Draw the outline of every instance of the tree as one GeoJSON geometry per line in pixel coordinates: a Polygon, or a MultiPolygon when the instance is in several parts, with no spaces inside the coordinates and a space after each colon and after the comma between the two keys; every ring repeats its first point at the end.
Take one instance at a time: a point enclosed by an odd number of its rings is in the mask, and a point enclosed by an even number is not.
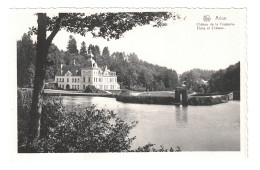
{"type": "Polygon", "coordinates": [[[166,20],[171,19],[175,20],[180,18],[179,15],[171,13],[163,12],[128,12],[126,13],[122,12],[120,13],[98,13],[86,16],[84,13],[59,13],[58,15],[51,18],[46,15],[46,13],[37,13],[38,18],[37,23],[39,28],[31,27],[30,33],[37,33],[36,61],[35,68],[34,89],[32,99],[32,105],[30,114],[29,137],[28,147],[32,152],[35,146],[37,146],[40,133],[40,125],[42,106],[42,91],[44,87],[46,70],[47,66],[47,57],[50,45],[51,45],[52,41],[56,35],[61,29],[65,29],[69,32],[79,34],[83,36],[89,31],[94,37],[101,37],[107,39],[119,39],[125,32],[130,30],[137,26],[141,26],[151,24],[156,27],[167,26],[166,20]],[[47,38],[47,31],[51,32],[47,38]]]}
{"type": "Polygon", "coordinates": [[[72,54],[78,55],[76,54],[78,54],[77,43],[75,39],[71,34],[69,37],[69,39],[67,47],[67,51],[71,53],[72,54]]]}
{"type": "Polygon", "coordinates": [[[21,40],[17,41],[17,83],[18,87],[31,87],[33,86],[34,70],[34,66],[36,51],[35,46],[30,36],[26,34],[24,34],[21,40]]]}
{"type": "Polygon", "coordinates": [[[128,56],[129,61],[135,63],[139,62],[138,56],[134,53],[130,53],[128,56]]]}
{"type": "Polygon", "coordinates": [[[213,74],[209,81],[209,84],[210,92],[216,92],[214,93],[223,92],[240,91],[240,62],[239,62],[234,65],[231,65],[227,68],[223,70],[223,69],[220,70],[213,74]]]}
{"type": "Polygon", "coordinates": [[[84,41],[81,43],[80,54],[81,55],[85,57],[87,56],[87,54],[86,43],[84,41]]]}
{"type": "Polygon", "coordinates": [[[104,47],[104,48],[102,52],[102,57],[106,58],[109,57],[110,57],[110,53],[108,49],[108,47],[104,47]]]}

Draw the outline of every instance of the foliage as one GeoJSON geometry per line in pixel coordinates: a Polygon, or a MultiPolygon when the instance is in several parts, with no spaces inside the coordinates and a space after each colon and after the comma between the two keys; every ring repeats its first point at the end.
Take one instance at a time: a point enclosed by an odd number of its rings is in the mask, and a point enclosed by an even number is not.
{"type": "Polygon", "coordinates": [[[75,39],[71,34],[69,37],[69,39],[67,49],[67,51],[71,53],[72,54],[76,54],[77,55],[78,54],[77,43],[75,39]]]}
{"type": "MultiPolygon", "coordinates": [[[[129,125],[115,116],[117,115],[112,112],[114,111],[104,110],[105,109],[99,110],[93,106],[82,108],[78,108],[75,110],[67,110],[62,104],[62,100],[59,98],[53,98],[51,99],[46,99],[43,105],[43,109],[41,123],[41,129],[38,148],[37,148],[36,152],[116,152],[129,151],[132,141],[136,138],[127,138],[130,131],[138,122],[133,122],[129,125]]],[[[29,121],[28,123],[30,103],[24,103],[24,105],[18,105],[18,152],[31,152],[26,150],[26,146],[29,121]]]]}
{"type": "MultiPolygon", "coordinates": [[[[174,19],[172,20],[180,19],[179,15],[175,13],[161,12],[120,12],[116,13],[97,13],[89,15],[82,13],[59,13],[59,15],[51,18],[47,16],[47,26],[46,24],[47,31],[55,31],[57,28],[57,24],[59,24],[59,29],[66,29],[68,32],[77,33],[83,36],[89,31],[94,37],[100,37],[110,39],[114,38],[115,39],[119,39],[123,33],[132,29],[137,26],[140,26],[152,24],[155,27],[160,27],[168,25],[165,21],[169,19],[174,19]]],[[[30,34],[36,33],[36,35],[38,30],[35,26],[30,29],[30,34]]]]}
{"type": "Polygon", "coordinates": [[[177,146],[176,149],[175,151],[171,146],[170,149],[165,149],[161,144],[159,149],[155,148],[154,147],[155,144],[153,144],[149,143],[141,147],[139,147],[135,150],[132,151],[137,152],[181,152],[181,150],[180,146],[177,146]]]}
{"type": "Polygon", "coordinates": [[[17,83],[18,87],[32,87],[33,85],[34,74],[35,60],[36,51],[35,44],[33,44],[33,42],[30,36],[26,34],[24,34],[21,40],[17,41],[17,83]]]}
{"type": "Polygon", "coordinates": [[[84,92],[87,93],[107,93],[105,91],[98,89],[94,86],[93,85],[89,85],[85,88],[84,92]]]}
{"type": "Polygon", "coordinates": [[[209,89],[208,88],[207,82],[211,77],[211,75],[216,71],[211,70],[193,69],[192,70],[184,72],[185,73],[181,74],[179,83],[181,84],[184,83],[189,91],[208,92],[209,89]]]}
{"type": "MultiPolygon", "coordinates": [[[[121,83],[121,88],[125,88],[136,91],[144,91],[146,90],[153,91],[174,90],[178,83],[178,78],[177,74],[175,70],[168,69],[160,66],[151,64],[141,60],[139,60],[137,54],[134,53],[126,54],[123,52],[116,52],[111,55],[107,46],[102,51],[102,56],[100,53],[100,49],[98,45],[94,45],[90,44],[88,47],[89,52],[91,50],[99,66],[102,67],[108,66],[111,71],[116,71],[118,76],[118,82],[121,83]]],[[[60,71],[60,64],[73,65],[74,61],[78,65],[84,66],[86,63],[88,58],[90,57],[85,50],[84,44],[82,41],[81,54],[73,54],[69,51],[63,51],[58,49],[56,45],[51,44],[48,55],[47,60],[48,58],[45,80],[49,83],[53,82],[56,74],[60,71]]],[[[24,74],[18,78],[25,78],[29,79],[28,75],[24,74]]],[[[32,69],[36,65],[32,64],[32,69]]],[[[30,85],[27,83],[28,87],[30,85]]]]}
{"type": "Polygon", "coordinates": [[[202,96],[196,97],[198,96],[193,96],[189,98],[188,99],[188,104],[191,105],[212,105],[221,103],[225,103],[228,102],[228,95],[226,94],[222,94],[224,95],[207,96],[202,96]]]}
{"type": "Polygon", "coordinates": [[[236,91],[240,91],[240,62],[237,63],[233,65],[231,65],[227,68],[223,70],[220,70],[213,74],[209,82],[210,91],[213,92],[227,92],[236,91]]]}
{"type": "Polygon", "coordinates": [[[87,56],[86,42],[85,44],[84,40],[81,44],[80,53],[81,56],[87,56]]]}

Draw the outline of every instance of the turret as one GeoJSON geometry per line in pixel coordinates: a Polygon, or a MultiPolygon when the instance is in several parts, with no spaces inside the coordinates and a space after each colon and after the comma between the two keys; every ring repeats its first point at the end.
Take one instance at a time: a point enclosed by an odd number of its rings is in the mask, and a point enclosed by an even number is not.
{"type": "Polygon", "coordinates": [[[61,76],[63,73],[63,69],[62,71],[63,64],[61,64],[60,66],[60,70],[61,76]]]}

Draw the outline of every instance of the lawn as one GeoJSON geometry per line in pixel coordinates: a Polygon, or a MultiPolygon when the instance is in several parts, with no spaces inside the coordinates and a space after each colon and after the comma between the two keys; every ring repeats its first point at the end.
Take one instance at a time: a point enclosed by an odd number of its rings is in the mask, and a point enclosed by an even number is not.
{"type": "Polygon", "coordinates": [[[160,96],[171,97],[175,97],[175,92],[173,91],[151,91],[149,92],[131,92],[131,95],[138,96],[160,96]]]}

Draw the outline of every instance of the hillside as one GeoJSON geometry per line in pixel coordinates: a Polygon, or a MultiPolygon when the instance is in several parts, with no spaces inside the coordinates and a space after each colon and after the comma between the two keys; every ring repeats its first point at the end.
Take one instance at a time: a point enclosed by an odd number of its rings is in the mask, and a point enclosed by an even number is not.
{"type": "MultiPolygon", "coordinates": [[[[116,71],[118,78],[118,83],[120,83],[122,89],[127,89],[141,91],[146,90],[155,91],[170,90],[174,90],[178,83],[178,77],[176,71],[168,68],[148,63],[148,62],[140,60],[135,53],[126,54],[123,52],[115,52],[111,54],[107,46],[101,51],[99,46],[90,44],[87,48],[85,43],[83,41],[80,50],[74,49],[76,48],[75,39],[70,35],[70,40],[66,51],[60,50],[53,44],[51,45],[48,56],[48,66],[46,74],[46,82],[53,82],[55,76],[60,70],[60,64],[69,65],[73,65],[75,60],[76,65],[83,66],[85,65],[86,61],[90,56],[90,51],[94,55],[94,59],[97,63],[100,68],[106,66],[112,71],[116,71]]],[[[24,34],[23,38],[16,43],[22,44],[18,46],[18,52],[17,57],[19,61],[23,61],[20,65],[23,70],[17,70],[18,72],[26,70],[30,70],[30,74],[22,74],[18,80],[18,85],[25,87],[25,86],[30,87],[32,86],[32,81],[34,73],[31,73],[34,67],[34,61],[32,60],[24,61],[27,60],[26,56],[35,56],[35,53],[29,54],[25,52],[21,48],[26,45],[35,52],[35,45],[33,45],[32,41],[28,35],[24,34]]]]}

